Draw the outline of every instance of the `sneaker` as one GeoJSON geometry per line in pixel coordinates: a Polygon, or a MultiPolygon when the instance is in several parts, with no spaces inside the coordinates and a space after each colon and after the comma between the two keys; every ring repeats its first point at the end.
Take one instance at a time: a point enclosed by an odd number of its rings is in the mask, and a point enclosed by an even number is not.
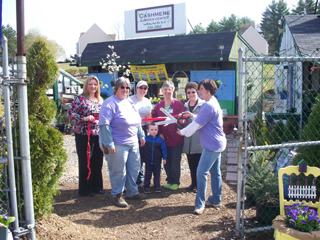
{"type": "Polygon", "coordinates": [[[128,206],[127,202],[123,199],[121,192],[120,194],[118,194],[113,198],[113,202],[116,206],[124,208],[128,206]]]}
{"type": "Polygon", "coordinates": [[[221,205],[222,204],[214,204],[210,202],[207,200],[205,202],[205,206],[208,207],[212,207],[218,210],[220,209],[221,205]]]}
{"type": "Polygon", "coordinates": [[[170,189],[171,188],[171,184],[168,183],[164,185],[164,188],[170,189]]]}
{"type": "Polygon", "coordinates": [[[205,207],[195,207],[194,211],[192,212],[197,215],[201,215],[204,211],[205,207]]]}
{"type": "Polygon", "coordinates": [[[172,184],[170,188],[171,190],[175,190],[179,189],[179,185],[177,184],[172,184]]]}
{"type": "Polygon", "coordinates": [[[128,195],[126,198],[126,199],[131,200],[141,200],[146,199],[146,195],[145,194],[141,194],[139,193],[135,195],[129,197],[128,195]]]}
{"type": "Polygon", "coordinates": [[[154,190],[156,193],[160,193],[161,191],[161,187],[155,187],[154,190]]]}
{"type": "Polygon", "coordinates": [[[150,188],[146,188],[144,189],[143,190],[145,194],[150,194],[151,193],[150,188]]]}

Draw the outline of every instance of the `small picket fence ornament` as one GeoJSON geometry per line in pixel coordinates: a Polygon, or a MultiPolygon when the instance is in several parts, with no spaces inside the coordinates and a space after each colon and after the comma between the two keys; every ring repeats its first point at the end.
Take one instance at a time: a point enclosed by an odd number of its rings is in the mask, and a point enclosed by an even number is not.
{"type": "Polygon", "coordinates": [[[314,178],[312,186],[307,186],[307,176],[306,179],[305,185],[301,186],[302,185],[291,185],[291,176],[289,177],[289,181],[288,194],[289,198],[303,199],[310,200],[316,199],[317,195],[316,194],[317,191],[315,183],[316,182],[316,178],[314,178]]]}

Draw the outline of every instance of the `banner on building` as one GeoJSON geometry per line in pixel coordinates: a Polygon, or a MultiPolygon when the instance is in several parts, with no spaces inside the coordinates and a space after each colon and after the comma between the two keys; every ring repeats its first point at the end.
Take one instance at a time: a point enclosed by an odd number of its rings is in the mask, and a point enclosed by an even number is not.
{"type": "Polygon", "coordinates": [[[143,80],[150,83],[155,82],[162,82],[168,80],[168,77],[167,72],[165,66],[165,64],[160,64],[158,65],[146,65],[142,66],[134,65],[130,65],[131,72],[136,82],[137,81],[143,80]]]}

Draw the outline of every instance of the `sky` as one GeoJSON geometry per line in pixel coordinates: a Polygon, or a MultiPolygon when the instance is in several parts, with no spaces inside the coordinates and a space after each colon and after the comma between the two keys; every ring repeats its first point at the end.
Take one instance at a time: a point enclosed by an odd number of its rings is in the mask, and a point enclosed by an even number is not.
{"type": "MultiPolygon", "coordinates": [[[[55,41],[64,48],[67,57],[76,53],[76,46],[81,32],[86,32],[95,22],[106,34],[115,34],[121,25],[124,24],[124,15],[125,11],[171,4],[186,3],[187,33],[191,30],[190,23],[193,27],[201,23],[204,28],[208,26],[212,20],[218,22],[224,17],[228,18],[233,14],[240,18],[244,17],[248,17],[253,20],[257,24],[261,23],[262,18],[262,14],[273,0],[233,0],[225,1],[191,0],[165,0],[155,3],[151,1],[143,0],[130,1],[118,0],[111,1],[107,0],[56,0],[52,1],[44,0],[24,0],[25,28],[25,35],[31,29],[37,28],[42,35],[46,36],[50,40],[55,41]]],[[[16,0],[3,0],[3,8],[2,25],[10,25],[16,30],[16,0]]],[[[290,9],[297,5],[298,0],[285,0],[290,9]]]]}

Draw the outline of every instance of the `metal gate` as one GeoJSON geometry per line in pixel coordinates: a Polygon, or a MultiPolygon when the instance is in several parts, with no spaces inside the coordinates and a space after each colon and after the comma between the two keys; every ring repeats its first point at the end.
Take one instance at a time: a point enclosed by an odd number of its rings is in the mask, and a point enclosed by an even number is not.
{"type": "Polygon", "coordinates": [[[16,220],[10,225],[15,240],[21,236],[26,235],[28,239],[35,239],[35,226],[33,202],[32,184],[30,156],[29,129],[28,116],[27,93],[26,62],[26,56],[17,56],[17,69],[16,74],[9,74],[7,40],[4,35],[1,40],[2,44],[2,61],[3,73],[0,79],[1,93],[1,101],[0,128],[1,132],[0,137],[0,187],[0,214],[4,213],[10,216],[14,216],[16,220]],[[19,196],[23,196],[23,210],[22,207],[22,200],[19,196]],[[19,138],[16,134],[19,126],[19,138]]]}
{"type": "MultiPolygon", "coordinates": [[[[239,105],[238,111],[239,119],[239,128],[235,135],[238,152],[237,214],[236,223],[236,235],[265,230],[272,230],[272,221],[279,213],[278,179],[277,174],[279,168],[291,165],[296,165],[302,159],[310,166],[320,167],[320,155],[317,150],[320,143],[320,104],[319,99],[320,83],[320,57],[299,57],[295,56],[277,57],[248,57],[239,49],[239,87],[239,105]]],[[[320,184],[319,178],[316,184],[320,184]]]]}

